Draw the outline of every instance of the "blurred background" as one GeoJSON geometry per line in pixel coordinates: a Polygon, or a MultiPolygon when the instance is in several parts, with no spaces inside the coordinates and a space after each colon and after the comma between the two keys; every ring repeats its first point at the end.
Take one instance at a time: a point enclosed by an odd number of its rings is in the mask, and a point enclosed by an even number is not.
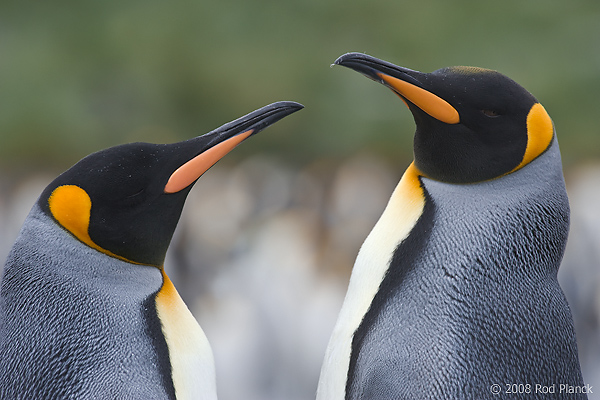
{"type": "Polygon", "coordinates": [[[393,93],[352,71],[329,65],[344,52],[359,51],[414,69],[430,71],[449,65],[472,65],[499,70],[529,89],[546,107],[557,127],[572,210],[571,234],[559,278],[573,309],[585,382],[600,390],[600,137],[598,125],[600,80],[600,3],[596,0],[415,1],[368,0],[271,0],[137,1],[131,0],[29,2],[0,1],[0,258],[4,259],[30,207],[41,191],[55,176],[87,154],[114,145],[132,141],[171,142],[202,134],[264,105],[279,100],[296,100],[307,107],[243,144],[202,177],[190,195],[167,258],[166,269],[207,334],[215,353],[220,400],[313,399],[325,347],[343,298],[354,258],[411,158],[414,126],[411,115],[393,93]]]}

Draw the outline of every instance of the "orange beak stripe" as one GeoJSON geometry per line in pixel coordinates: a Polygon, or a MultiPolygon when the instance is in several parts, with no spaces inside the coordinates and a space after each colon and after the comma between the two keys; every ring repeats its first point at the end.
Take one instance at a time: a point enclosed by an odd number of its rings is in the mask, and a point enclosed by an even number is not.
{"type": "Polygon", "coordinates": [[[426,113],[440,121],[449,124],[456,124],[460,122],[459,112],[445,100],[426,90],[402,80],[382,73],[376,74],[396,92],[418,107],[426,113]]]}
{"type": "Polygon", "coordinates": [[[244,140],[252,134],[254,130],[249,130],[232,137],[210,148],[192,159],[181,166],[172,174],[164,188],[164,193],[175,193],[180,191],[189,186],[218,161],[244,140]]]}

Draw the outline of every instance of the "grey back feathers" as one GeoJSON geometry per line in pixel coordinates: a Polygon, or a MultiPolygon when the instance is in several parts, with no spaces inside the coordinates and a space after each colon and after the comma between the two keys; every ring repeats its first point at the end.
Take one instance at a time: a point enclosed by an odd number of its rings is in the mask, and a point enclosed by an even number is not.
{"type": "Polygon", "coordinates": [[[0,398],[14,400],[83,398],[88,399],[161,399],[174,398],[174,391],[168,378],[168,366],[159,360],[161,353],[167,353],[166,344],[151,338],[150,331],[161,328],[155,314],[153,296],[162,287],[161,271],[154,267],[130,264],[105,255],[80,242],[58,225],[35,205],[26,220],[6,263],[0,298],[0,398]]]}
{"type": "MultiPolygon", "coordinates": [[[[456,185],[421,178],[426,194],[425,210],[412,233],[398,246],[379,290],[353,338],[351,359],[346,388],[346,399],[477,399],[496,398],[490,391],[490,385],[512,383],[582,385],[573,326],[569,308],[556,278],[566,242],[569,223],[569,207],[562,174],[558,145],[555,138],[552,146],[540,157],[516,172],[494,180],[474,184],[456,185]]],[[[585,395],[564,394],[563,399],[585,398],[585,395]]],[[[531,393],[527,398],[544,398],[548,395],[531,393]]]]}

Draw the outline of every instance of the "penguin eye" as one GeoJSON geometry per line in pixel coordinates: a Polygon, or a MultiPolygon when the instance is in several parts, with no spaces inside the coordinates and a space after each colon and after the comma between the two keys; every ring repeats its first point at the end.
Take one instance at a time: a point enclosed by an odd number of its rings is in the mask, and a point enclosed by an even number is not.
{"type": "Polygon", "coordinates": [[[142,189],[133,194],[127,196],[126,198],[129,199],[133,198],[140,195],[144,192],[144,189],[142,189]]]}
{"type": "Polygon", "coordinates": [[[493,117],[498,117],[500,114],[494,110],[484,109],[483,111],[482,109],[482,113],[488,117],[495,118],[493,117]]]}

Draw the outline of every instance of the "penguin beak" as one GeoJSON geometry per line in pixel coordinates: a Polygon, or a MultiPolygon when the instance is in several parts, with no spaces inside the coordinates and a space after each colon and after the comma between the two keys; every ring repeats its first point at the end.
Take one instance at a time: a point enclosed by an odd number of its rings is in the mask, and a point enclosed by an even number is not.
{"type": "Polygon", "coordinates": [[[447,124],[456,124],[460,122],[460,117],[458,111],[445,100],[424,88],[424,84],[427,80],[427,74],[402,67],[397,66],[388,62],[360,53],[347,53],[338,58],[333,64],[347,67],[361,73],[371,79],[383,84],[388,87],[401,97],[405,102],[410,102],[432,117],[447,124]]]}
{"type": "Polygon", "coordinates": [[[199,137],[183,142],[187,145],[194,146],[200,141],[204,143],[208,142],[208,148],[195,156],[176,169],[170,176],[164,188],[165,193],[175,193],[187,188],[218,161],[244,140],[257,133],[286,116],[305,107],[297,102],[277,102],[259,109],[231,122],[226,124],[215,130],[199,137]]]}

